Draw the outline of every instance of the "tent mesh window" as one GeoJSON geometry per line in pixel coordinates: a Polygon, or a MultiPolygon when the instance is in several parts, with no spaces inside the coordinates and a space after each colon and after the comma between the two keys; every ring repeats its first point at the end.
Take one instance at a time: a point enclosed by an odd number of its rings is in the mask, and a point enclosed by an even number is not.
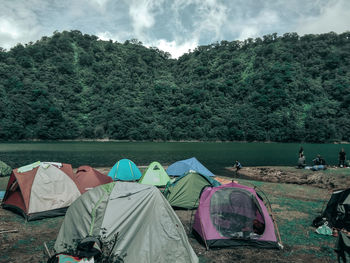
{"type": "Polygon", "coordinates": [[[215,192],[212,197],[210,203],[210,212],[211,220],[217,231],[224,237],[234,238],[257,239],[264,233],[265,228],[265,224],[260,207],[254,195],[247,190],[235,188],[224,188],[215,192]]]}

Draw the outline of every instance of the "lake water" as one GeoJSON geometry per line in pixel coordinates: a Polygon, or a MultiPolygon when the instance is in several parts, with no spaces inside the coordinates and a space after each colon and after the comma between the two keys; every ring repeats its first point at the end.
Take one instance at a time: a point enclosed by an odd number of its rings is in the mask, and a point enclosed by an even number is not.
{"type": "MultiPolygon", "coordinates": [[[[295,166],[297,161],[298,152],[301,144],[297,143],[267,143],[195,142],[26,142],[20,143],[0,143],[0,160],[4,161],[14,168],[28,164],[37,161],[51,161],[71,163],[73,167],[77,167],[81,165],[89,165],[95,167],[111,167],[120,159],[125,158],[133,160],[136,164],[146,166],[153,161],[158,161],[164,165],[168,165],[178,160],[186,159],[191,157],[195,157],[209,169],[216,174],[226,175],[225,167],[232,166],[236,159],[240,161],[243,166],[270,166],[274,165],[289,166],[295,166]]],[[[335,165],[338,161],[338,153],[342,147],[350,155],[350,145],[344,144],[302,144],[306,158],[306,162],[311,165],[313,159],[319,153],[324,157],[328,164],[335,165]]]]}

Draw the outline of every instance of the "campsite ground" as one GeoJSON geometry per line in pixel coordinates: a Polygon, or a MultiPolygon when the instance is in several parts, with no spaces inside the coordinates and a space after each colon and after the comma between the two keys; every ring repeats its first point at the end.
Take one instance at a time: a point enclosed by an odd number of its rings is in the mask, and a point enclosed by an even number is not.
{"type": "MultiPolygon", "coordinates": [[[[255,185],[259,191],[263,191],[270,201],[284,246],[284,250],[273,250],[244,247],[206,250],[204,246],[196,240],[190,232],[190,227],[195,211],[187,210],[176,210],[188,234],[190,242],[201,262],[295,262],[334,262],[336,258],[333,249],[336,239],[331,236],[321,236],[315,233],[315,229],[311,225],[312,220],[319,214],[329,197],[331,189],[350,187],[350,169],[338,169],[334,168],[324,171],[314,172],[302,170],[291,167],[244,167],[237,176],[232,172],[233,177],[242,184],[255,185]]],[[[25,222],[23,218],[4,209],[0,209],[0,262],[44,262],[43,244],[45,241],[50,249],[52,247],[64,217],[60,217],[30,222],[25,222]],[[6,230],[16,230],[19,232],[1,233],[6,230]]],[[[5,190],[8,178],[0,178],[0,190],[5,190]]],[[[101,168],[100,171],[105,172],[108,168],[101,168]]],[[[232,180],[228,176],[220,179],[232,180]]]]}

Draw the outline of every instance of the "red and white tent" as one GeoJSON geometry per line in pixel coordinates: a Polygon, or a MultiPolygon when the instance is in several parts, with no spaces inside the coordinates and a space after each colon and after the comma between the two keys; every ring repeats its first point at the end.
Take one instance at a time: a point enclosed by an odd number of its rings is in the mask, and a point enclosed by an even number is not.
{"type": "Polygon", "coordinates": [[[37,162],[36,165],[30,166],[26,169],[19,168],[14,170],[10,176],[8,184],[2,205],[4,208],[12,210],[21,214],[28,220],[32,220],[61,215],[65,214],[66,210],[70,205],[74,201],[81,195],[72,167],[70,164],[58,163],[43,163],[37,162]]]}

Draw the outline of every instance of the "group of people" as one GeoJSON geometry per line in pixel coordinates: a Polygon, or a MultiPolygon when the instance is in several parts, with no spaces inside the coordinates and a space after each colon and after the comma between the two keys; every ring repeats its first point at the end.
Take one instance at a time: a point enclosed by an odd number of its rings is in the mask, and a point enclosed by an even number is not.
{"type": "MultiPolygon", "coordinates": [[[[305,158],[303,147],[300,147],[299,151],[298,164],[298,168],[305,168],[306,166],[306,156],[305,158]]],[[[343,147],[339,153],[339,167],[345,167],[346,153],[343,147]]],[[[312,160],[314,165],[326,165],[326,162],[324,158],[322,158],[320,154],[318,154],[315,159],[312,160]]]]}
{"type": "MultiPolygon", "coordinates": [[[[298,168],[305,168],[306,166],[306,158],[304,154],[304,150],[303,147],[300,147],[298,157],[298,168]]],[[[345,162],[346,160],[346,153],[344,149],[345,148],[342,148],[339,153],[339,162],[338,166],[342,168],[346,166],[345,162]]],[[[313,165],[321,165],[325,166],[326,164],[326,162],[324,158],[319,154],[318,154],[315,159],[311,160],[313,161],[313,165]]],[[[236,174],[237,176],[238,172],[242,167],[241,163],[237,160],[236,160],[234,164],[234,168],[236,169],[236,174]]]]}

